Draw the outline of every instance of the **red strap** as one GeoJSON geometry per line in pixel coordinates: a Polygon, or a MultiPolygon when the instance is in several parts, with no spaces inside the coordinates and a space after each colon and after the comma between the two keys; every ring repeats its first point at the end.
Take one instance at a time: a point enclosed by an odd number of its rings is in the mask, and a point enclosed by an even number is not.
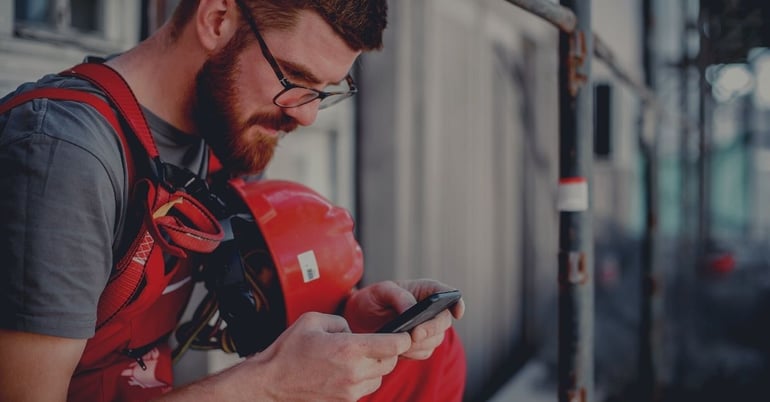
{"type": "MultiPolygon", "coordinates": [[[[163,269],[146,270],[146,264],[156,245],[160,245],[163,250],[179,257],[186,257],[186,250],[202,253],[211,252],[219,243],[225,234],[215,217],[193,198],[182,192],[172,194],[157,183],[143,180],[139,183],[145,183],[147,192],[145,225],[127,253],[121,258],[100,299],[97,313],[98,327],[103,326],[125,308],[139,289],[142,278],[157,271],[162,274],[163,269]],[[183,216],[184,220],[166,214],[173,207],[183,216]]],[[[160,158],[153,138],[138,102],[125,80],[113,69],[103,64],[83,63],[61,73],[61,75],[78,77],[87,80],[102,90],[121,114],[150,158],[160,165],[160,158]]],[[[115,112],[109,104],[96,95],[77,90],[58,88],[43,88],[29,91],[14,97],[0,106],[0,114],[4,113],[18,105],[36,98],[43,98],[83,102],[92,106],[109,122],[118,134],[126,155],[126,163],[129,173],[129,189],[134,187],[133,174],[134,170],[128,142],[115,112]]]]}
{"type": "Polygon", "coordinates": [[[125,161],[127,169],[129,186],[133,183],[135,169],[130,146],[119,122],[118,117],[110,105],[100,97],[91,93],[78,90],[62,88],[37,88],[13,97],[6,102],[0,105],[0,115],[1,115],[22,104],[35,99],[43,98],[48,99],[81,102],[89,105],[102,115],[117,133],[123,149],[125,157],[125,161]]]}
{"type": "Polygon", "coordinates": [[[112,68],[104,64],[98,63],[83,63],[62,72],[59,75],[79,77],[102,89],[112,102],[116,106],[151,159],[157,159],[159,154],[143,113],[136,98],[124,78],[112,68]]]}
{"type": "MultiPolygon", "coordinates": [[[[145,219],[138,237],[134,239],[130,248],[120,261],[103,292],[98,304],[97,321],[97,328],[103,327],[128,306],[134,299],[137,292],[141,291],[146,300],[159,297],[161,290],[165,287],[162,258],[155,258],[153,262],[154,254],[163,251],[183,259],[188,256],[187,252],[208,253],[214,250],[219,244],[224,236],[224,232],[215,217],[196,200],[184,192],[169,193],[164,187],[156,185],[146,178],[137,183],[137,192],[145,192],[145,219]],[[174,208],[185,220],[168,213],[174,208]],[[148,268],[153,263],[161,265],[148,268]],[[144,281],[146,287],[139,288],[144,281]]],[[[138,306],[133,310],[141,311],[138,306]]]]}
{"type": "Polygon", "coordinates": [[[145,225],[150,233],[163,250],[180,258],[187,258],[186,250],[200,253],[209,253],[216,248],[224,237],[224,232],[216,217],[188,193],[181,192],[169,193],[163,186],[154,186],[147,180],[141,180],[137,185],[137,191],[145,192],[147,213],[145,217],[145,225]],[[169,214],[173,208],[177,212],[169,214]],[[177,215],[185,218],[181,220],[177,215]]]}
{"type": "Polygon", "coordinates": [[[110,107],[109,104],[94,94],[78,90],[59,88],[39,88],[22,93],[13,97],[8,101],[0,105],[0,115],[16,107],[31,100],[39,98],[43,98],[61,100],[68,100],[86,103],[94,107],[99,113],[103,115],[114,128],[120,128],[116,115],[110,107]]]}
{"type": "Polygon", "coordinates": [[[132,300],[139,289],[139,285],[144,274],[149,257],[155,245],[154,239],[142,226],[138,237],[134,241],[131,248],[119,262],[115,273],[111,275],[108,282],[103,291],[98,303],[97,314],[97,330],[108,322],[132,300]]]}

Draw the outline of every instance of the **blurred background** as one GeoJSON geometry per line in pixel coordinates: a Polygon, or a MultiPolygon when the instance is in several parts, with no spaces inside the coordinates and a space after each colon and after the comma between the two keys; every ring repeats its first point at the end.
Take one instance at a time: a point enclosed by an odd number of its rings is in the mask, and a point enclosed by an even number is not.
{"type": "MultiPolygon", "coordinates": [[[[583,214],[591,239],[582,251],[588,264],[587,291],[570,293],[585,307],[575,318],[593,329],[580,334],[573,348],[587,355],[591,401],[766,401],[762,387],[770,378],[770,276],[767,247],[770,219],[764,208],[770,197],[770,113],[770,4],[763,0],[597,0],[581,3],[590,15],[590,29],[611,54],[599,58],[588,52],[591,68],[581,91],[589,92],[590,108],[590,137],[580,140],[593,148],[584,162],[590,202],[583,214]]],[[[384,51],[363,55],[353,73],[362,91],[353,99],[320,113],[317,124],[285,137],[266,176],[302,181],[353,212],[366,261],[364,283],[385,279],[432,277],[461,288],[467,305],[466,318],[456,323],[468,356],[467,401],[555,401],[559,390],[571,387],[557,374],[565,356],[558,335],[572,321],[559,313],[560,287],[560,168],[560,100],[567,96],[559,84],[559,29],[521,5],[556,2],[499,0],[390,0],[384,51]]],[[[170,16],[176,0],[0,0],[0,92],[5,93],[22,83],[80,62],[85,55],[107,55],[123,51],[149,35],[170,16]]],[[[238,360],[219,352],[190,351],[176,367],[180,385],[238,360]]]]}

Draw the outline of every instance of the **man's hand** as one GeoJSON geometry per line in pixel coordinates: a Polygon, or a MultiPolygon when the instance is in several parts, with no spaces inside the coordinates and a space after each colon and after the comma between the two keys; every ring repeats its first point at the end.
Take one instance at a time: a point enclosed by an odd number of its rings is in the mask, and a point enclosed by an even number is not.
{"type": "Polygon", "coordinates": [[[411,333],[383,334],[372,333],[385,323],[430,294],[453,289],[434,280],[415,280],[400,282],[386,281],[355,291],[346,303],[344,317],[318,313],[305,313],[265,350],[224,371],[165,395],[158,400],[165,401],[266,401],[356,401],[380,388],[382,377],[394,369],[399,358],[427,359],[444,339],[444,333],[452,325],[452,316],[457,319],[461,318],[465,308],[462,300],[436,317],[414,328],[411,333]],[[355,333],[351,332],[349,321],[355,333]]]}
{"type": "Polygon", "coordinates": [[[377,390],[381,384],[383,376],[391,372],[395,367],[399,356],[410,348],[411,340],[407,334],[353,334],[342,317],[318,313],[305,313],[264,351],[248,358],[241,363],[223,372],[184,389],[179,389],[165,396],[162,400],[186,400],[196,395],[199,401],[217,400],[238,401],[355,401],[377,390]]]}
{"type": "MultiPolygon", "coordinates": [[[[374,332],[387,322],[406,310],[417,302],[436,292],[455,289],[437,281],[426,279],[394,282],[390,281],[379,282],[354,292],[346,304],[344,314],[354,332],[374,332]]],[[[416,327],[410,332],[412,340],[412,347],[402,356],[414,359],[426,359],[432,355],[434,349],[443,341],[445,332],[452,324],[452,317],[459,320],[464,313],[465,306],[462,299],[447,311],[442,312],[434,318],[416,327]]]]}

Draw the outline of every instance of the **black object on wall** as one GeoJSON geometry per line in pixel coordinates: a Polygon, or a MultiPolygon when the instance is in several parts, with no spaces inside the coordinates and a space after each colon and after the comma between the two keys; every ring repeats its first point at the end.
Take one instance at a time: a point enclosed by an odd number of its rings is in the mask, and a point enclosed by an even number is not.
{"type": "Polygon", "coordinates": [[[594,88],[595,92],[595,127],[594,150],[595,156],[605,158],[610,156],[611,152],[611,119],[612,109],[611,105],[612,99],[612,88],[610,84],[604,83],[597,83],[594,88]]]}

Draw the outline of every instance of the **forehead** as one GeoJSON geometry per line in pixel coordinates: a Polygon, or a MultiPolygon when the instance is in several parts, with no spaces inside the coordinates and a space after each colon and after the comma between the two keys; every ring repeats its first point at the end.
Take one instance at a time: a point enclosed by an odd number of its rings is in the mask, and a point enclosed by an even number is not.
{"type": "Polygon", "coordinates": [[[347,44],[320,15],[312,11],[304,10],[299,13],[296,24],[291,28],[279,30],[265,30],[262,34],[271,52],[277,60],[304,66],[312,71],[315,76],[324,81],[333,82],[340,81],[351,68],[356,58],[360,55],[360,51],[353,50],[347,44]]]}

